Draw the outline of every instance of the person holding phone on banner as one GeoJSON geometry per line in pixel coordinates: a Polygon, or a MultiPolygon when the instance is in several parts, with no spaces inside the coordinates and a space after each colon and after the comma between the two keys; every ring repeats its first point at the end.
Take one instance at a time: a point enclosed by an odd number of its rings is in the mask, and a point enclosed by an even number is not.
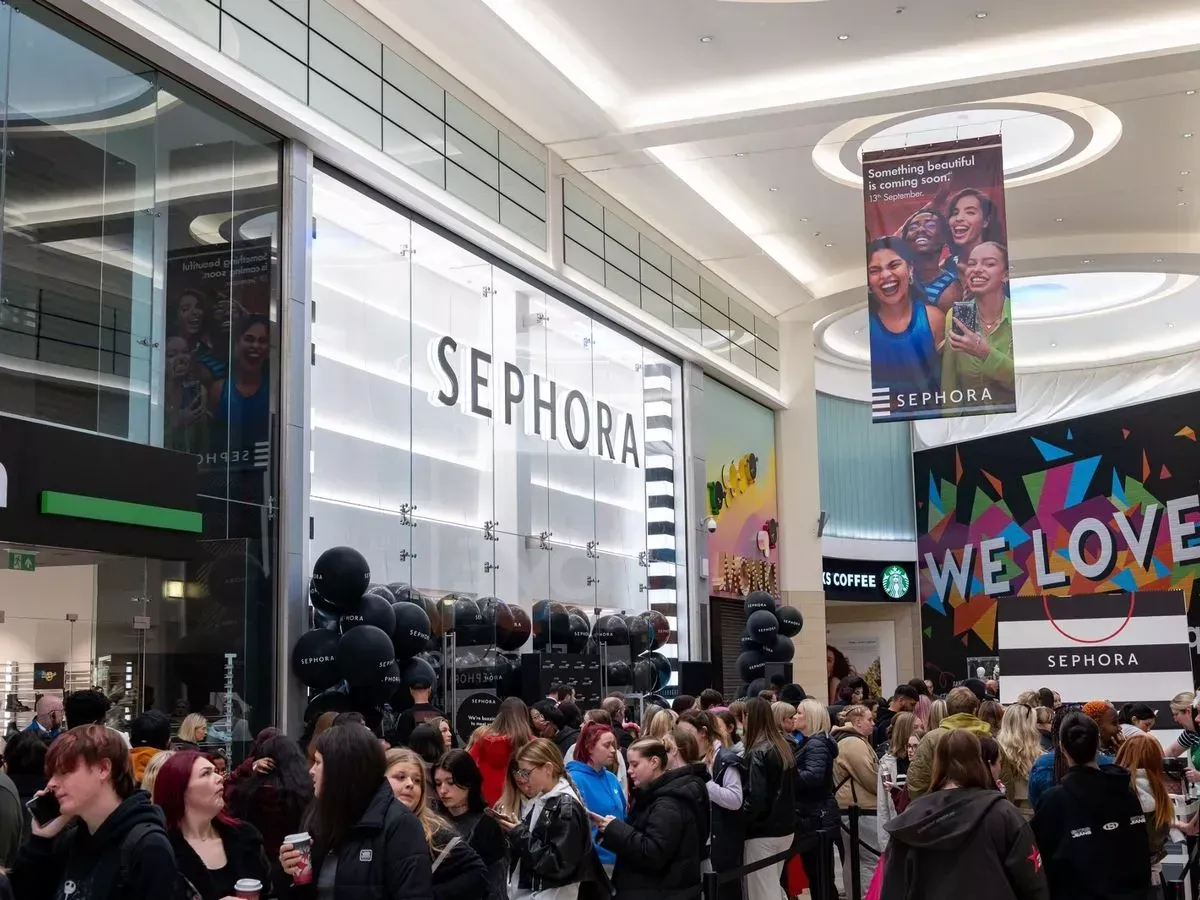
{"type": "Polygon", "coordinates": [[[947,255],[950,233],[949,226],[944,216],[937,210],[925,207],[912,214],[901,229],[901,235],[911,248],[915,261],[914,275],[917,281],[924,286],[927,301],[944,312],[949,310],[954,303],[962,298],[962,289],[958,267],[953,255],[947,255]]]}
{"type": "Polygon", "coordinates": [[[871,241],[867,250],[869,302],[870,349],[873,380],[876,384],[887,385],[893,394],[938,392],[942,365],[939,356],[939,340],[945,328],[945,313],[927,302],[924,288],[916,281],[914,253],[908,243],[901,238],[885,237],[871,241]]]}
{"type": "Polygon", "coordinates": [[[970,300],[956,303],[951,315],[945,321],[945,342],[942,353],[941,390],[948,395],[955,390],[974,391],[989,405],[1013,404],[1015,400],[1015,384],[1011,306],[1008,295],[1009,263],[1007,248],[995,242],[986,242],[978,245],[972,252],[964,270],[964,280],[970,300]]]}

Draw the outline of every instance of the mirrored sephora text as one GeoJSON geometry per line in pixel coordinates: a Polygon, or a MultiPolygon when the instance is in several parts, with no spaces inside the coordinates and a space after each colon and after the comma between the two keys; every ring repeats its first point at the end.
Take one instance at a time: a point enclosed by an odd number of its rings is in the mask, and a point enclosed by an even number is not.
{"type": "Polygon", "coordinates": [[[427,348],[430,368],[439,386],[427,394],[431,404],[449,407],[459,406],[464,413],[490,419],[503,420],[504,425],[512,425],[517,415],[523,415],[525,433],[549,441],[558,441],[565,449],[583,452],[634,468],[640,468],[641,458],[637,426],[632,415],[580,391],[535,374],[529,376],[516,364],[505,361],[494,361],[490,353],[458,342],[451,336],[432,338],[427,348]]]}

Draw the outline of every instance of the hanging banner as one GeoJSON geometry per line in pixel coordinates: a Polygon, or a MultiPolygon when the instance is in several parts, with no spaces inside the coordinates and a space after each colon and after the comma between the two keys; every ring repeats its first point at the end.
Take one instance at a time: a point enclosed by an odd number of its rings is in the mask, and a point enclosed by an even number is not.
{"type": "Polygon", "coordinates": [[[873,422],[886,422],[1015,411],[1014,361],[1001,137],[980,138],[863,154],[869,329],[873,422]]]}
{"type": "Polygon", "coordinates": [[[1095,698],[1108,699],[1118,707],[1128,702],[1145,702],[1165,717],[1171,696],[1192,689],[1191,654],[1183,591],[1165,591],[1061,596],[1023,596],[1006,598],[998,604],[998,632],[1001,703],[1014,703],[1021,693],[1049,686],[1060,693],[1064,703],[1083,703],[1095,698]]]}

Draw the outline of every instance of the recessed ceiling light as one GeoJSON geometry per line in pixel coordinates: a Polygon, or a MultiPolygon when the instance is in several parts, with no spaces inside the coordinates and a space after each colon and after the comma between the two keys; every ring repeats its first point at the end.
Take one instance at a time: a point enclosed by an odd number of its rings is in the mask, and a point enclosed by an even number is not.
{"type": "Polygon", "coordinates": [[[987,18],[989,12],[985,11],[976,12],[975,17],[978,19],[982,19],[987,18]]]}
{"type": "Polygon", "coordinates": [[[1092,259],[1088,258],[1084,258],[1082,261],[1083,264],[1090,264],[1092,263],[1092,259]]]}
{"type": "Polygon", "coordinates": [[[1184,139],[1189,139],[1193,137],[1195,135],[1191,132],[1187,132],[1182,135],[1184,139]]]}
{"type": "Polygon", "coordinates": [[[704,35],[699,38],[701,43],[710,43],[714,40],[713,36],[709,35],[704,35]]]}
{"type": "Polygon", "coordinates": [[[1189,176],[1190,174],[1190,170],[1182,170],[1180,174],[1183,176],[1189,176]]]}
{"type": "Polygon", "coordinates": [[[743,158],[747,155],[743,152],[738,152],[734,154],[736,158],[743,158]]]}
{"type": "Polygon", "coordinates": [[[831,242],[826,242],[825,246],[828,248],[831,248],[835,245],[831,242]]]}
{"type": "Polygon", "coordinates": [[[1169,329],[1174,327],[1174,323],[1172,322],[1167,322],[1166,325],[1169,329]]]}
{"type": "Polygon", "coordinates": [[[836,40],[843,41],[849,40],[850,36],[849,34],[839,34],[836,40]]]}
{"type": "Polygon", "coordinates": [[[768,188],[769,192],[778,192],[779,188],[776,186],[772,186],[768,188]]]}
{"type": "Polygon", "coordinates": [[[799,220],[803,223],[807,223],[809,220],[807,217],[803,217],[799,220]]]}
{"type": "Polygon", "coordinates": [[[1053,348],[1055,348],[1057,347],[1057,343],[1055,342],[1051,342],[1050,346],[1053,348]]]}
{"type": "Polygon", "coordinates": [[[1164,262],[1164,258],[1160,257],[1156,258],[1155,259],[1155,263],[1156,263],[1160,264],[1164,262]]]}
{"type": "Polygon", "coordinates": [[[1184,207],[1188,205],[1186,201],[1180,201],[1177,205],[1180,207],[1184,207]]]}
{"type": "Polygon", "coordinates": [[[1065,220],[1061,217],[1057,217],[1055,221],[1059,223],[1061,223],[1065,220]]]}
{"type": "Polygon", "coordinates": [[[1198,92],[1194,89],[1190,89],[1185,92],[1186,95],[1191,96],[1196,94],[1198,92]]]}

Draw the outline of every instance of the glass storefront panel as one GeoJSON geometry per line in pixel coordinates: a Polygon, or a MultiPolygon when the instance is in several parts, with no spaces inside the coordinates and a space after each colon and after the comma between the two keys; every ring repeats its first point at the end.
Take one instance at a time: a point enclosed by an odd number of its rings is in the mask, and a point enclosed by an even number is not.
{"type": "MultiPolygon", "coordinates": [[[[89,621],[95,658],[108,657],[113,679],[134,678],[125,696],[130,714],[149,706],[198,712],[233,694],[261,725],[273,718],[273,598],[276,485],[279,258],[282,140],[31,0],[0,3],[0,137],[4,149],[0,188],[0,413],[116,438],[102,453],[120,459],[131,443],[195,455],[203,529],[185,562],[144,561],[96,564],[114,592],[98,591],[89,621]],[[137,654],[162,661],[143,667],[137,654]]],[[[4,537],[20,547],[20,529],[4,537]]],[[[91,493],[111,497],[99,483],[91,493]]]]}
{"type": "Polygon", "coordinates": [[[318,169],[314,179],[314,325],[312,504],[314,524],[311,558],[336,545],[354,546],[367,556],[374,582],[403,581],[442,603],[493,596],[531,612],[540,600],[578,607],[592,621],[603,612],[637,613],[653,607],[675,616],[676,552],[682,561],[682,501],[677,512],[672,498],[682,492],[681,367],[618,330],[405,214],[331,172],[318,169]],[[375,311],[384,307],[411,328],[401,373],[392,369],[402,350],[359,332],[381,329],[375,311]],[[398,271],[364,273],[365,287],[348,288],[346,271],[403,254],[409,267],[406,292],[398,271]],[[400,450],[393,465],[370,464],[373,441],[400,450]],[[406,570],[394,567],[402,543],[408,549],[406,570]],[[411,469],[405,472],[399,457],[410,448],[411,469]]]}

